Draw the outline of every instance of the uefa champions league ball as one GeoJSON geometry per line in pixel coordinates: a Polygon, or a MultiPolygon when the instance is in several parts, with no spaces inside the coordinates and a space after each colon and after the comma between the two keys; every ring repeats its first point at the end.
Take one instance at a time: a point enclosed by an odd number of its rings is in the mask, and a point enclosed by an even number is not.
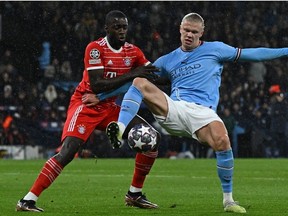
{"type": "Polygon", "coordinates": [[[152,128],[146,124],[140,123],[142,124],[137,124],[133,127],[131,129],[128,134],[128,144],[131,149],[136,151],[139,152],[147,152],[151,151],[157,147],[157,132],[152,128]]]}

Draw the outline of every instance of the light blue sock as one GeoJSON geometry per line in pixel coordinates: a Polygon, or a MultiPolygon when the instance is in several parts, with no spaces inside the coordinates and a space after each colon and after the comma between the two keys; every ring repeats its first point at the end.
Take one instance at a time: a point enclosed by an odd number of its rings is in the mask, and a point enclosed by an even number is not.
{"type": "Polygon", "coordinates": [[[233,178],[234,160],[232,150],[230,149],[231,150],[220,151],[216,152],[217,164],[217,169],[218,175],[220,179],[222,187],[222,189],[224,193],[228,193],[232,192],[233,186],[233,178]]]}
{"type": "Polygon", "coordinates": [[[140,107],[143,97],[142,93],[133,85],[130,86],[132,87],[130,87],[125,95],[121,104],[121,108],[120,113],[118,118],[118,122],[120,122],[124,124],[126,128],[130,122],[136,115],[140,107]]]}

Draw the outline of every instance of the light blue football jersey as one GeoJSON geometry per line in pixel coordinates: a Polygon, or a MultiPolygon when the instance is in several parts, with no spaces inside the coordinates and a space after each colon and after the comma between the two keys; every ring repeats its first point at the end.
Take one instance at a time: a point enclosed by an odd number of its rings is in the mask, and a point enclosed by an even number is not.
{"type": "Polygon", "coordinates": [[[221,75],[223,68],[223,63],[227,61],[234,61],[237,57],[238,49],[225,44],[221,42],[204,42],[192,51],[183,51],[180,47],[166,55],[163,56],[156,60],[153,65],[160,68],[159,76],[164,76],[169,78],[171,82],[171,93],[170,97],[174,100],[182,100],[199,104],[209,107],[216,110],[219,99],[219,89],[221,81],[221,75]]]}

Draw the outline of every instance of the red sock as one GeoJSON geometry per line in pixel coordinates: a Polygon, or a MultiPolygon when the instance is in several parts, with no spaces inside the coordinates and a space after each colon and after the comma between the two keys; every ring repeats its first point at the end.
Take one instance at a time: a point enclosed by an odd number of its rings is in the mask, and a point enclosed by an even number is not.
{"type": "Polygon", "coordinates": [[[34,183],[30,191],[31,192],[38,196],[47,188],[52,184],[57,177],[62,171],[63,170],[63,166],[54,158],[50,158],[45,164],[42,169],[40,173],[34,183]]]}
{"type": "Polygon", "coordinates": [[[139,188],[142,188],[146,177],[149,173],[151,169],[158,154],[158,150],[157,152],[152,152],[144,154],[138,153],[136,154],[135,163],[134,173],[132,181],[132,186],[139,188]]]}

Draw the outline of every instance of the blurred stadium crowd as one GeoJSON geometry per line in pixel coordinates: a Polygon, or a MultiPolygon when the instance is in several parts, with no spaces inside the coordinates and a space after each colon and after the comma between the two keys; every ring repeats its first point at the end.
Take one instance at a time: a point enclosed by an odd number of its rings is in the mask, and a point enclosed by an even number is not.
{"type": "MultiPolygon", "coordinates": [[[[5,1],[0,3],[1,26],[0,37],[0,145],[42,145],[49,150],[58,147],[60,140],[61,130],[66,117],[66,109],[75,86],[82,78],[84,49],[89,42],[105,35],[104,28],[104,22],[106,13],[111,10],[118,9],[126,13],[129,19],[128,41],[140,47],[151,62],[179,46],[179,25],[182,17],[189,12],[196,12],[202,15],[206,23],[206,29],[203,40],[219,40],[236,47],[288,47],[288,3],[284,1],[264,2],[243,2],[239,1],[227,2],[185,2],[179,1],[156,2],[139,1],[123,2],[96,1],[80,2],[76,1],[68,2],[63,1],[37,2],[13,2],[5,1]]],[[[257,63],[226,64],[222,75],[221,98],[218,109],[227,127],[234,151],[235,157],[288,157],[287,101],[286,97],[288,80],[288,59],[281,59],[267,62],[257,63]]],[[[163,131],[163,139],[160,151],[160,156],[171,157],[187,151],[193,154],[188,157],[207,157],[207,149],[190,139],[169,137],[163,131]]],[[[122,152],[112,151],[103,132],[95,131],[88,143],[88,147],[100,157],[127,156],[122,152]]],[[[144,106],[141,113],[152,122],[151,116],[144,106]]]]}

